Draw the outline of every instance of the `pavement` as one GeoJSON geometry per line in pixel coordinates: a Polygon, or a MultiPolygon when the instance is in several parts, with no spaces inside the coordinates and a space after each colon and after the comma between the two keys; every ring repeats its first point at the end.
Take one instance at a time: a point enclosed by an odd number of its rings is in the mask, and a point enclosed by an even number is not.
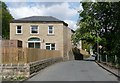
{"type": "Polygon", "coordinates": [[[103,64],[96,61],[97,64],[104,69],[113,74],[117,77],[118,77],[119,82],[120,80],[120,69],[118,69],[111,67],[108,65],[103,64]]]}
{"type": "Polygon", "coordinates": [[[84,60],[89,61],[95,61],[95,57],[91,56],[88,58],[84,58],[84,60]]]}
{"type": "Polygon", "coordinates": [[[25,81],[96,81],[96,83],[98,83],[98,81],[110,81],[115,82],[113,81],[117,82],[118,80],[116,76],[109,72],[104,69],[97,64],[96,62],[92,61],[80,61],[72,60],[74,61],[69,61],[57,63],[44,69],[41,71],[36,75],[32,77],[25,81]]]}

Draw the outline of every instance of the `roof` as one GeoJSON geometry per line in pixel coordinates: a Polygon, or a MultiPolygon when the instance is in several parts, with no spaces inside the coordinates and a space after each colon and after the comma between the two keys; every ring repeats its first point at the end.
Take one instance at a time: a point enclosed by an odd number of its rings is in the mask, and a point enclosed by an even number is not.
{"type": "Polygon", "coordinates": [[[36,22],[53,22],[62,23],[67,26],[69,25],[63,21],[60,20],[54,17],[50,16],[30,16],[32,17],[27,17],[13,20],[11,23],[24,23],[22,22],[26,23],[33,22],[31,23],[36,22]]]}

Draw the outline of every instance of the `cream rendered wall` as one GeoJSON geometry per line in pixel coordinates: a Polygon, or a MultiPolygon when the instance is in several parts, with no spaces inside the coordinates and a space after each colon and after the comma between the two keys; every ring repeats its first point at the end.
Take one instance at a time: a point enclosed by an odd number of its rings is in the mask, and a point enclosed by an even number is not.
{"type": "Polygon", "coordinates": [[[72,51],[72,46],[71,37],[72,33],[71,29],[65,26],[64,25],[63,34],[63,40],[64,48],[63,46],[64,51],[63,49],[65,59],[68,60],[69,60],[69,59],[70,55],[69,57],[70,53],[71,49],[72,51]]]}
{"type": "Polygon", "coordinates": [[[74,56],[72,52],[72,41],[71,37],[73,33],[69,27],[67,31],[68,31],[68,42],[67,40],[68,44],[68,49],[67,51],[68,53],[67,52],[68,60],[73,60],[74,58],[74,56]]]}
{"type": "Polygon", "coordinates": [[[20,40],[23,41],[23,47],[29,47],[27,46],[28,44],[28,39],[34,37],[40,38],[41,40],[41,49],[45,49],[45,43],[55,43],[56,45],[56,50],[60,50],[61,52],[62,57],[63,55],[63,46],[64,48],[63,41],[63,30],[64,26],[63,28],[63,23],[44,23],[46,24],[42,23],[10,23],[10,39],[20,40]],[[30,26],[32,25],[38,25],[39,29],[39,34],[30,34],[30,26]],[[24,34],[16,34],[16,25],[22,25],[23,33],[24,34]],[[54,27],[54,35],[48,35],[48,26],[51,25],[54,27]]]}
{"type": "Polygon", "coordinates": [[[40,38],[41,42],[41,49],[45,49],[45,43],[55,43],[56,45],[56,50],[60,50],[61,52],[61,56],[62,56],[66,59],[70,58],[69,57],[69,53],[72,47],[71,36],[72,34],[71,29],[70,29],[64,25],[62,24],[64,23],[10,23],[10,39],[20,40],[23,41],[23,47],[29,47],[27,46],[28,44],[28,39],[34,37],[40,38]],[[30,34],[30,26],[32,25],[38,25],[39,29],[39,34],[30,34]],[[16,26],[18,25],[22,25],[23,33],[24,34],[16,34],[16,26]],[[54,35],[48,35],[48,26],[51,25],[54,27],[54,35]]]}
{"type": "Polygon", "coordinates": [[[63,43],[64,45],[63,50],[64,54],[63,54],[65,59],[67,59],[67,55],[68,45],[67,46],[68,35],[67,37],[68,32],[66,26],[64,26],[63,31],[63,43]]]}

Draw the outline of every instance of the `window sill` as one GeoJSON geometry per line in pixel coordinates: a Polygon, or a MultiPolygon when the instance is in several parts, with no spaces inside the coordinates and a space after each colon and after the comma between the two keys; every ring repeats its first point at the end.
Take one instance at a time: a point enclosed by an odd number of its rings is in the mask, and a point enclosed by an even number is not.
{"type": "Polygon", "coordinates": [[[17,33],[14,35],[24,35],[21,33],[17,33]]]}
{"type": "Polygon", "coordinates": [[[29,35],[40,35],[37,33],[32,33],[29,35]]]}
{"type": "Polygon", "coordinates": [[[47,34],[47,36],[55,36],[55,34],[47,34]]]}

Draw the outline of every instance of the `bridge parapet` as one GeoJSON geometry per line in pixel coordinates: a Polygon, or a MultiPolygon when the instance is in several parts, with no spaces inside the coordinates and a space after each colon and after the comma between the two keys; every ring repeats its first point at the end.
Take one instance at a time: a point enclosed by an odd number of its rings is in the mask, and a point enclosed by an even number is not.
{"type": "Polygon", "coordinates": [[[63,59],[62,57],[55,57],[53,58],[52,58],[40,60],[33,62],[22,64],[10,64],[12,65],[8,64],[4,64],[0,65],[0,74],[2,78],[2,80],[10,80],[8,81],[13,80],[22,80],[34,75],[35,74],[46,67],[50,65],[64,60],[63,59]]]}

